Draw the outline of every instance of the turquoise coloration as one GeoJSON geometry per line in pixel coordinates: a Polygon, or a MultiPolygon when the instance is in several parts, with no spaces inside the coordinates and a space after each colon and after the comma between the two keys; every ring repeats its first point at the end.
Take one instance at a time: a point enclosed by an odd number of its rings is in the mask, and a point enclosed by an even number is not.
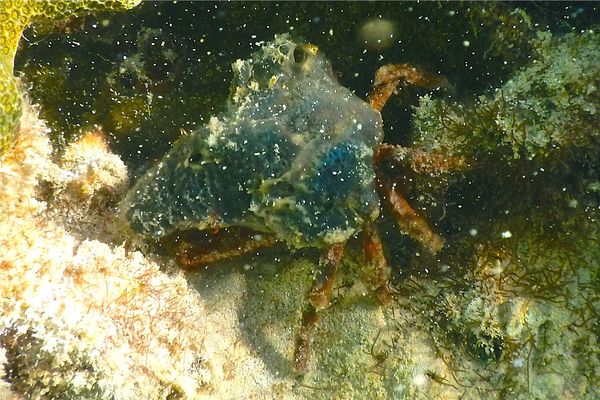
{"type": "Polygon", "coordinates": [[[180,138],[163,160],[145,174],[132,189],[122,206],[126,217],[134,231],[156,240],[179,229],[240,226],[271,234],[294,247],[316,246],[321,247],[346,240],[362,227],[363,222],[375,219],[379,211],[379,203],[374,182],[372,151],[382,140],[381,115],[365,102],[338,83],[326,58],[312,46],[296,44],[286,34],[265,45],[248,60],[233,63],[234,75],[227,111],[193,133],[180,138]]]}

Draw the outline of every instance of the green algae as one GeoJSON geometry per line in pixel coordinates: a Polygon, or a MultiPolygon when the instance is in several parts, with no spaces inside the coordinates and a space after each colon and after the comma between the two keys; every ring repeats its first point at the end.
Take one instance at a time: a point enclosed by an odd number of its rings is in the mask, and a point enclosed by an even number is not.
{"type": "Polygon", "coordinates": [[[600,36],[591,30],[580,34],[570,34],[554,39],[550,33],[540,33],[532,43],[534,50],[530,63],[518,72],[492,95],[481,96],[470,106],[459,104],[453,106],[442,100],[435,100],[425,97],[417,109],[416,124],[416,144],[425,148],[450,154],[461,155],[478,160],[488,155],[492,157],[502,156],[507,159],[527,159],[556,157],[575,148],[587,149],[596,145],[600,134],[597,127],[598,113],[597,105],[600,100],[600,72],[597,66],[600,62],[600,36]]]}

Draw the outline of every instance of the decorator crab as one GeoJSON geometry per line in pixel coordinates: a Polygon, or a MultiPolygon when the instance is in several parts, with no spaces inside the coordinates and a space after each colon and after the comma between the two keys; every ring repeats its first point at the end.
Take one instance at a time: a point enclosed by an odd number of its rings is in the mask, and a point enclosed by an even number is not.
{"type": "Polygon", "coordinates": [[[374,222],[380,211],[380,197],[386,203],[404,231],[434,253],[441,248],[444,242],[409,205],[389,172],[394,164],[424,169],[444,168],[444,160],[428,157],[406,148],[382,144],[383,134],[380,111],[400,82],[435,88],[445,83],[442,78],[423,73],[407,65],[387,65],[377,72],[374,89],[367,103],[339,84],[327,59],[312,45],[297,44],[287,35],[280,35],[257,51],[250,60],[239,60],[233,64],[234,76],[227,111],[193,133],[182,136],[164,158],[139,179],[122,204],[124,215],[133,231],[155,240],[190,229],[206,231],[208,236],[225,231],[235,231],[238,237],[245,235],[249,239],[231,249],[202,248],[197,244],[181,241],[177,251],[178,262],[185,266],[199,266],[281,241],[294,248],[315,247],[324,251],[319,263],[321,272],[309,294],[295,355],[295,367],[303,371],[307,362],[309,341],[321,311],[328,306],[334,280],[347,239],[362,231],[366,267],[375,269],[373,287],[383,302],[387,296],[388,267],[374,222]]]}

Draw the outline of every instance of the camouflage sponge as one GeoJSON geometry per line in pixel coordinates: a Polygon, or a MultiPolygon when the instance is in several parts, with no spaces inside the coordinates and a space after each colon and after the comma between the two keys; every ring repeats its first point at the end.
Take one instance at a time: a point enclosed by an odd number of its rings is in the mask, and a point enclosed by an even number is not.
{"type": "Polygon", "coordinates": [[[140,0],[71,0],[47,1],[25,0],[5,0],[0,2],[0,155],[9,144],[16,129],[21,110],[21,97],[18,87],[18,80],[13,76],[14,58],[22,32],[32,22],[42,20],[58,19],[84,13],[103,10],[125,10],[139,4],[140,0]]]}

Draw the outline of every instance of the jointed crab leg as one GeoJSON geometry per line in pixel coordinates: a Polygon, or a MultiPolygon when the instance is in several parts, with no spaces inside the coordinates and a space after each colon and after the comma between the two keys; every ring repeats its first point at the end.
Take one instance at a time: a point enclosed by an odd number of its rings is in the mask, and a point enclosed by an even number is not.
{"type": "Polygon", "coordinates": [[[467,164],[464,158],[457,156],[449,156],[441,153],[429,152],[416,148],[409,148],[397,145],[383,143],[378,147],[376,157],[376,162],[380,163],[383,161],[398,165],[400,170],[409,169],[418,173],[424,173],[432,175],[438,175],[445,172],[458,170],[462,168],[467,164]]]}
{"type": "Polygon", "coordinates": [[[382,145],[376,152],[374,160],[379,189],[382,193],[394,218],[404,232],[419,242],[433,253],[437,253],[443,246],[444,242],[442,238],[431,230],[427,221],[412,208],[401,191],[401,187],[384,173],[383,161],[387,161],[387,149],[386,145],[382,145]]]}
{"type": "MultiPolygon", "coordinates": [[[[379,185],[391,208],[392,213],[403,230],[433,252],[439,251],[443,245],[443,240],[430,229],[426,220],[417,213],[409,204],[395,183],[391,183],[389,178],[382,173],[382,161],[389,159],[394,147],[383,145],[375,150],[374,159],[375,168],[379,185]]],[[[401,82],[422,87],[434,88],[446,85],[446,80],[442,77],[424,72],[408,64],[389,64],[379,68],[376,74],[373,90],[369,96],[370,105],[377,110],[381,111],[390,97],[396,90],[396,88],[401,82]]],[[[400,151],[398,146],[396,152],[400,151]]]]}
{"type": "Polygon", "coordinates": [[[301,330],[295,351],[294,360],[296,371],[300,372],[305,370],[308,362],[310,341],[316,325],[320,318],[320,312],[329,306],[330,297],[338,268],[344,252],[345,242],[332,245],[320,258],[319,265],[322,272],[320,276],[316,279],[313,287],[309,295],[309,301],[307,307],[303,313],[301,330]]]}
{"type": "Polygon", "coordinates": [[[184,241],[179,244],[175,251],[177,262],[182,266],[190,268],[195,268],[209,264],[229,259],[267,247],[273,246],[276,242],[273,236],[263,234],[258,237],[248,238],[237,243],[234,247],[214,249],[202,248],[199,245],[184,241]]]}
{"type": "Polygon", "coordinates": [[[401,82],[420,87],[433,88],[439,87],[447,85],[447,81],[442,77],[424,72],[406,63],[404,64],[390,64],[380,67],[376,73],[373,90],[368,98],[371,106],[378,111],[381,111],[390,97],[395,92],[398,85],[401,82]]]}
{"type": "Polygon", "coordinates": [[[389,204],[392,214],[402,229],[410,236],[419,242],[433,253],[437,253],[443,246],[444,242],[442,238],[431,230],[426,220],[415,211],[410,205],[400,191],[399,187],[395,184],[384,180],[381,185],[389,204]]]}
{"type": "Polygon", "coordinates": [[[365,264],[368,269],[375,272],[373,284],[378,298],[382,304],[386,304],[389,300],[389,293],[388,282],[390,273],[390,269],[383,252],[383,246],[378,232],[376,228],[373,224],[369,223],[364,226],[362,245],[365,264]]]}

